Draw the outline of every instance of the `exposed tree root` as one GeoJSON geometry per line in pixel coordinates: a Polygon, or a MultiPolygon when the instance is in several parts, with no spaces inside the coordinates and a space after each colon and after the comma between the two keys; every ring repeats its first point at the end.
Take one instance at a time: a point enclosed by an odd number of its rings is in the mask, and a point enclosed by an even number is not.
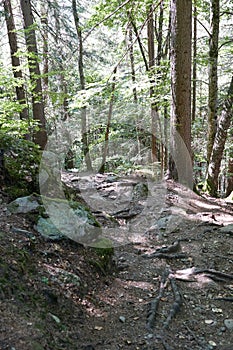
{"type": "Polygon", "coordinates": [[[198,269],[194,267],[190,268],[176,271],[173,276],[177,279],[190,282],[193,282],[198,280],[198,275],[201,275],[208,278],[213,280],[213,281],[226,283],[230,280],[233,280],[233,275],[225,273],[211,269],[198,269]]]}
{"type": "Polygon", "coordinates": [[[180,241],[176,241],[171,244],[171,245],[157,249],[156,250],[156,251],[149,255],[147,254],[142,255],[143,258],[148,259],[157,258],[172,259],[176,259],[185,258],[188,256],[184,253],[179,253],[181,250],[180,241]]]}
{"type": "Polygon", "coordinates": [[[167,286],[169,282],[170,282],[174,297],[174,303],[173,303],[168,316],[166,320],[163,325],[163,329],[167,329],[169,326],[172,320],[176,315],[180,309],[182,304],[182,299],[178,288],[174,278],[170,273],[168,269],[165,269],[161,281],[158,296],[151,302],[150,307],[148,314],[147,321],[146,325],[147,329],[151,329],[154,327],[158,311],[159,303],[164,294],[165,289],[167,286]]]}
{"type": "Polygon", "coordinates": [[[151,303],[150,302],[150,307],[147,318],[146,328],[148,329],[152,329],[155,323],[160,299],[163,297],[165,289],[167,286],[169,280],[168,279],[169,273],[170,273],[168,269],[165,269],[165,270],[162,276],[160,284],[159,293],[157,297],[153,299],[151,303]]]}
{"type": "Polygon", "coordinates": [[[163,329],[169,328],[168,327],[171,322],[171,321],[176,315],[179,311],[181,307],[182,303],[182,299],[178,288],[175,280],[173,277],[169,277],[174,297],[174,302],[170,310],[170,312],[165,322],[164,321],[163,329]]]}

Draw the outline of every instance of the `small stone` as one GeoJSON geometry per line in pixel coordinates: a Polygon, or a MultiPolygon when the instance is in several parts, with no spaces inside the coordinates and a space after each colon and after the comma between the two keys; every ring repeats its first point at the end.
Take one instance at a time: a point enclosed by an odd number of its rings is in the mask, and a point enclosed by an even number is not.
{"type": "Polygon", "coordinates": [[[209,341],[209,345],[213,346],[211,347],[216,347],[218,345],[213,341],[209,341]]]}
{"type": "Polygon", "coordinates": [[[205,324],[210,325],[214,323],[214,320],[205,320],[205,324]]]}
{"type": "Polygon", "coordinates": [[[225,319],[224,322],[224,324],[228,330],[232,331],[233,329],[233,319],[225,319]]]}
{"type": "Polygon", "coordinates": [[[226,327],[220,327],[220,332],[222,332],[222,333],[226,331],[226,327]]]}
{"type": "Polygon", "coordinates": [[[125,323],[126,319],[124,316],[120,316],[119,318],[120,322],[125,323]]]}
{"type": "Polygon", "coordinates": [[[152,339],[154,335],[152,334],[148,334],[146,338],[148,339],[152,339]]]}
{"type": "Polygon", "coordinates": [[[224,311],[220,308],[214,308],[216,307],[212,308],[212,311],[215,313],[221,313],[224,311]]]}

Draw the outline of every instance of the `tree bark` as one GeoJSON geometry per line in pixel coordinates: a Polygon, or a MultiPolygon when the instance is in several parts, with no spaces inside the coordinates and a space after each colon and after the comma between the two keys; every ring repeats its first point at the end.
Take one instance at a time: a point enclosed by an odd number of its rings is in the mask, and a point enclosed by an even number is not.
{"type": "Polygon", "coordinates": [[[34,26],[31,4],[30,0],[20,0],[21,8],[23,16],[25,33],[25,37],[28,54],[28,60],[30,77],[32,88],[32,103],[33,117],[38,123],[39,130],[34,133],[34,139],[35,143],[39,145],[43,149],[45,148],[47,141],[46,123],[44,110],[44,106],[42,92],[42,85],[39,65],[38,60],[38,55],[36,37],[34,26]]]}
{"type": "Polygon", "coordinates": [[[207,164],[209,163],[214,142],[215,138],[217,121],[217,110],[218,88],[218,51],[219,33],[220,11],[219,0],[211,0],[212,14],[212,18],[211,23],[212,29],[211,36],[209,42],[209,82],[208,105],[208,125],[207,148],[207,164]]]}
{"type": "Polygon", "coordinates": [[[43,89],[44,91],[48,91],[49,80],[48,76],[49,70],[49,61],[48,57],[49,53],[48,38],[48,4],[43,1],[41,1],[41,21],[42,27],[43,33],[42,31],[43,45],[43,72],[42,70],[43,76],[42,81],[43,85],[43,89]]]}
{"type": "Polygon", "coordinates": [[[147,30],[148,42],[148,54],[149,58],[148,62],[149,70],[148,75],[149,73],[150,87],[151,110],[151,159],[152,163],[158,161],[158,156],[157,137],[158,129],[157,131],[158,117],[158,109],[155,101],[155,40],[154,35],[155,31],[154,22],[154,14],[153,5],[150,5],[148,12],[147,30]]]}
{"type": "MultiPolygon", "coordinates": [[[[83,47],[82,32],[81,27],[79,22],[79,18],[77,10],[76,0],[72,0],[72,7],[74,20],[78,38],[79,46],[79,54],[78,65],[79,69],[80,85],[82,90],[85,90],[85,77],[84,73],[83,54],[83,47]]],[[[87,111],[86,107],[82,107],[81,110],[81,122],[82,136],[83,150],[86,164],[88,172],[93,170],[89,151],[88,137],[87,128],[87,111]]]]}
{"type": "Polygon", "coordinates": [[[197,77],[197,7],[195,3],[194,7],[193,26],[193,62],[192,81],[192,119],[193,123],[195,121],[196,113],[196,107],[197,87],[197,81],[196,83],[197,77]]]}
{"type": "Polygon", "coordinates": [[[111,123],[112,115],[114,100],[114,95],[116,83],[116,78],[117,68],[115,68],[113,72],[113,79],[111,91],[109,108],[108,115],[107,124],[105,134],[105,140],[103,149],[102,160],[102,164],[99,170],[99,173],[104,173],[105,171],[106,160],[107,158],[109,146],[109,136],[111,123]]]}
{"type": "Polygon", "coordinates": [[[233,75],[231,81],[228,91],[228,94],[223,107],[221,114],[219,118],[217,130],[212,151],[208,168],[205,187],[209,194],[213,196],[217,196],[218,186],[218,180],[220,171],[220,167],[224,150],[228,130],[230,126],[231,121],[233,114],[232,105],[233,107],[233,75]]]}
{"type": "Polygon", "coordinates": [[[228,162],[227,176],[226,181],[226,197],[227,197],[232,193],[233,189],[233,155],[231,150],[230,155],[228,162]]]}
{"type": "Polygon", "coordinates": [[[171,153],[169,169],[170,177],[187,186],[192,188],[192,171],[191,148],[191,52],[192,30],[192,1],[188,0],[171,0],[171,83],[172,97],[171,120],[171,134],[170,151],[171,153]]]}
{"type": "Polygon", "coordinates": [[[18,48],[16,30],[12,9],[11,2],[10,0],[3,0],[5,19],[6,20],[7,30],[9,42],[11,54],[11,59],[14,78],[17,80],[16,91],[17,101],[22,105],[23,105],[22,109],[20,112],[20,119],[29,119],[28,107],[26,106],[27,102],[26,97],[25,90],[23,82],[23,76],[22,71],[20,68],[20,61],[19,56],[18,58],[16,54],[18,50],[18,48]]]}
{"type": "MultiPolygon", "coordinates": [[[[132,83],[135,84],[136,80],[135,68],[134,57],[133,39],[133,36],[132,25],[130,22],[129,27],[128,33],[129,37],[129,55],[130,59],[131,73],[132,83]]],[[[137,94],[137,90],[135,86],[133,86],[133,93],[134,103],[137,103],[138,101],[137,94]]]]}

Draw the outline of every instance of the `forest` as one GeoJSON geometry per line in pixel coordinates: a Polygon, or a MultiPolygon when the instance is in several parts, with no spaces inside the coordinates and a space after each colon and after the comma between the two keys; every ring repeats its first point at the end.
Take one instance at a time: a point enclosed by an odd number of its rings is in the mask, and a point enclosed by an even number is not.
{"type": "Polygon", "coordinates": [[[233,49],[233,3],[228,0],[62,0],[1,0],[0,5],[0,304],[2,319],[0,323],[0,350],[25,350],[102,350],[137,349],[141,350],[216,349],[229,350],[233,348],[233,315],[229,307],[233,301],[232,248],[233,216],[233,81],[232,67],[233,49]]]}

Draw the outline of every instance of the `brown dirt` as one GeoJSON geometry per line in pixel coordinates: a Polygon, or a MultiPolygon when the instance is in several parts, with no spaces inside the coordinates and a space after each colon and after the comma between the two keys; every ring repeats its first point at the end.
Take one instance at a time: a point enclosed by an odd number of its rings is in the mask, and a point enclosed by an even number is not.
{"type": "Polygon", "coordinates": [[[7,214],[5,202],[1,204],[0,230],[0,350],[58,350],[62,349],[73,350],[126,350],[163,350],[190,349],[194,350],[233,349],[233,330],[229,330],[224,324],[224,320],[233,319],[233,309],[232,305],[233,293],[232,264],[233,258],[232,233],[226,234],[219,231],[222,225],[233,223],[233,205],[211,198],[200,197],[183,187],[172,182],[167,182],[168,191],[164,213],[175,213],[179,218],[173,229],[159,233],[153,230],[146,233],[134,234],[129,244],[115,248],[115,266],[105,275],[95,262],[97,258],[91,248],[85,248],[69,239],[54,243],[43,240],[33,229],[31,222],[22,216],[7,214]],[[169,252],[167,258],[158,257],[150,258],[144,257],[158,252],[160,248],[169,247],[179,240],[179,251],[169,252]],[[193,267],[206,270],[199,273],[185,276],[188,280],[181,280],[185,275],[178,275],[177,271],[193,267]],[[158,304],[155,320],[148,329],[149,311],[156,300],[158,304]],[[62,277],[64,270],[80,277],[81,285],[62,277]],[[33,236],[21,234],[15,228],[30,231],[33,236]],[[166,270],[170,275],[161,286],[161,280],[166,270]],[[180,258],[169,258],[169,254],[185,254],[180,258]],[[166,319],[171,313],[172,309],[174,314],[166,328],[166,319]],[[165,287],[163,295],[158,294],[160,287],[165,287]],[[177,302],[178,313],[173,302],[177,302]]]}

